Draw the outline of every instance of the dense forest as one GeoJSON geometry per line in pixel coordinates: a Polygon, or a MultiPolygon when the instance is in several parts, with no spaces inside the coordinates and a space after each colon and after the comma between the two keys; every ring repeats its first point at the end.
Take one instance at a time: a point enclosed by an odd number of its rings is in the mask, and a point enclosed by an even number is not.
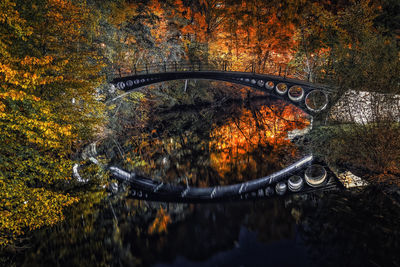
{"type": "MultiPolygon", "coordinates": [[[[226,66],[233,71],[251,71],[276,74],[280,71],[298,79],[327,84],[336,88],[336,100],[349,90],[366,91],[388,94],[400,94],[400,41],[400,3],[396,0],[311,1],[299,0],[272,1],[256,0],[144,0],[140,1],[120,0],[2,0],[0,8],[0,246],[9,245],[23,238],[28,231],[55,224],[64,219],[64,209],[88,198],[91,204],[83,212],[90,212],[90,207],[104,197],[104,187],[109,181],[94,168],[86,170],[92,181],[84,188],[71,177],[73,164],[77,162],[79,152],[92,141],[106,135],[106,126],[114,120],[107,115],[115,106],[105,104],[113,95],[109,80],[122,72],[129,72],[139,66],[172,62],[199,62],[217,67],[226,66]]],[[[387,176],[396,183],[400,181],[400,129],[394,118],[376,118],[374,123],[354,127],[319,129],[312,133],[318,137],[312,145],[319,147],[321,143],[327,144],[316,151],[339,161],[346,161],[373,171],[374,176],[384,181],[387,176]],[[359,144],[348,149],[339,145],[349,141],[359,144]],[[363,147],[361,152],[356,148],[363,147]]],[[[211,96],[206,92],[188,92],[184,97],[181,93],[156,88],[152,91],[137,94],[132,109],[148,99],[155,99],[161,103],[176,99],[178,104],[191,104],[194,99],[211,102],[218,99],[217,94],[211,96]]]]}

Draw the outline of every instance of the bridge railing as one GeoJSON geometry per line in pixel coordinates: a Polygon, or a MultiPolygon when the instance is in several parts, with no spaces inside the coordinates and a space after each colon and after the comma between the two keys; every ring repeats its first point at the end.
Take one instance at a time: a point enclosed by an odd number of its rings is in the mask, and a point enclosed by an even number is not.
{"type": "Polygon", "coordinates": [[[119,68],[113,73],[114,77],[123,77],[129,75],[134,75],[147,74],[167,72],[195,71],[221,70],[219,67],[214,64],[207,64],[200,61],[173,61],[171,62],[163,62],[148,64],[147,63],[143,64],[136,64],[128,68],[119,68]]]}
{"type": "Polygon", "coordinates": [[[280,76],[294,77],[295,72],[294,72],[293,68],[289,68],[287,64],[271,64],[264,69],[264,71],[260,71],[255,63],[251,62],[241,67],[234,66],[230,61],[209,62],[195,61],[172,61],[168,62],[164,61],[164,62],[144,64],[137,64],[127,67],[121,67],[114,70],[110,76],[111,79],[135,75],[150,74],[154,73],[171,72],[200,71],[238,71],[255,73],[262,74],[272,74],[280,76]]]}

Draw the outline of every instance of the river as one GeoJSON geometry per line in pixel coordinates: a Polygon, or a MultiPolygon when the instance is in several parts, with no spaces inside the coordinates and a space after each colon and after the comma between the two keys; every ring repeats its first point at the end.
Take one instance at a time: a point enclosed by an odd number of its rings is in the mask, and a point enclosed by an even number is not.
{"type": "MultiPolygon", "coordinates": [[[[127,186],[115,183],[101,201],[95,203],[91,197],[82,199],[81,203],[67,211],[65,221],[55,226],[37,231],[31,236],[29,248],[20,252],[18,257],[9,260],[18,266],[361,266],[399,266],[399,211],[384,195],[368,188],[364,191],[353,191],[338,190],[247,201],[226,202],[207,204],[181,204],[143,201],[129,197],[127,186]]],[[[304,134],[310,126],[310,118],[302,111],[280,100],[263,95],[259,95],[251,100],[232,100],[213,105],[188,106],[164,110],[150,108],[145,114],[128,112],[118,114],[119,126],[113,128],[110,134],[96,145],[99,158],[110,165],[117,165],[126,170],[134,171],[166,183],[200,187],[233,184],[258,178],[275,172],[298,160],[305,152],[306,148],[298,144],[302,137],[289,134],[296,132],[304,134]]]]}

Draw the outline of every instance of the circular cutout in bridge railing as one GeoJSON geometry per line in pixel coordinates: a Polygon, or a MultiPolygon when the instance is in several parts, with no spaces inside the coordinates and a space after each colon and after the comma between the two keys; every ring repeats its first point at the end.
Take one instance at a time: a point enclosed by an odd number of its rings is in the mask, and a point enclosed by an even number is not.
{"type": "Polygon", "coordinates": [[[256,80],[254,79],[252,79],[251,82],[252,84],[256,84],[256,80]]]}
{"type": "Polygon", "coordinates": [[[287,187],[285,183],[284,182],[280,182],[276,184],[275,189],[275,190],[278,195],[282,195],[286,193],[287,189],[287,187]]]}
{"type": "Polygon", "coordinates": [[[264,191],[262,188],[257,191],[257,194],[259,197],[263,197],[264,195],[264,191]]]}
{"type": "Polygon", "coordinates": [[[132,80],[128,80],[126,83],[127,86],[132,86],[133,85],[133,81],[132,80]]]}
{"type": "Polygon", "coordinates": [[[281,95],[284,95],[287,91],[288,88],[286,84],[284,83],[280,83],[276,85],[276,92],[281,95]]]}
{"type": "Polygon", "coordinates": [[[317,112],[324,110],[327,107],[328,103],[328,96],[323,91],[319,90],[313,90],[306,95],[305,100],[305,104],[306,106],[310,111],[317,112]]]}
{"type": "Polygon", "coordinates": [[[304,177],[307,184],[312,187],[318,187],[322,186],[327,179],[327,172],[323,166],[316,164],[315,164],[308,167],[305,172],[304,177]]]}
{"type": "Polygon", "coordinates": [[[258,79],[257,84],[259,87],[263,87],[265,82],[263,80],[259,80],[258,79]]]}
{"type": "Polygon", "coordinates": [[[250,82],[250,79],[246,78],[245,81],[246,82],[250,82]]]}
{"type": "Polygon", "coordinates": [[[126,84],[123,82],[119,82],[117,85],[118,88],[122,90],[123,89],[125,88],[126,84]]]}
{"type": "Polygon", "coordinates": [[[269,81],[265,83],[265,87],[268,89],[272,90],[274,87],[274,82],[270,81],[269,81]]]}
{"type": "Polygon", "coordinates": [[[292,175],[288,180],[288,189],[293,192],[297,192],[301,190],[303,187],[304,183],[303,179],[300,176],[296,175],[292,175]]]}
{"type": "Polygon", "coordinates": [[[270,186],[269,186],[265,188],[265,196],[270,196],[274,195],[274,189],[270,186]]]}
{"type": "Polygon", "coordinates": [[[297,102],[301,100],[304,96],[304,91],[302,87],[297,85],[291,86],[288,92],[288,95],[289,99],[295,102],[297,102]]]}

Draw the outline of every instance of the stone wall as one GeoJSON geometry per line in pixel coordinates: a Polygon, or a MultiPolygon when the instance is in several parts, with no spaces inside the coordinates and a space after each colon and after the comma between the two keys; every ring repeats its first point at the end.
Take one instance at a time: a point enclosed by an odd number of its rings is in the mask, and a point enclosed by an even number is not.
{"type": "Polygon", "coordinates": [[[329,118],[332,120],[340,122],[353,122],[361,124],[371,123],[372,122],[382,120],[388,120],[400,122],[400,95],[395,95],[383,94],[365,91],[360,91],[348,90],[342,97],[332,108],[329,118]]]}

